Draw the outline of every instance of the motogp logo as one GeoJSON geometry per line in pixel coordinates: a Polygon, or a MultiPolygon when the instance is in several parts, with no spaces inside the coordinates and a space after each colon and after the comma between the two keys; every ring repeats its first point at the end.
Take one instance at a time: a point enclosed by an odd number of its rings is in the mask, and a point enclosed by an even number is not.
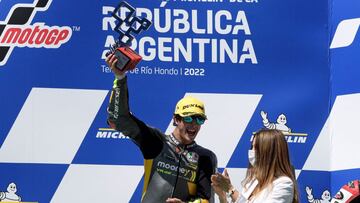
{"type": "Polygon", "coordinates": [[[66,26],[61,27],[57,26],[48,26],[43,23],[37,23],[30,25],[31,22],[35,15],[39,11],[46,11],[49,7],[52,1],[53,0],[36,0],[31,4],[17,4],[12,7],[5,20],[6,21],[0,21],[0,66],[5,65],[14,47],[49,48],[59,48],[63,44],[69,41],[72,34],[72,31],[70,27],[66,26]]]}

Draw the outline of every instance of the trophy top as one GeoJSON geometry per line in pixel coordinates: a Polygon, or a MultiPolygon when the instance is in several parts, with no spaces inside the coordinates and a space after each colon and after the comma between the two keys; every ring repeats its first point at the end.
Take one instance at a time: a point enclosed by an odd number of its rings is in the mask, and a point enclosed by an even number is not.
{"type": "Polygon", "coordinates": [[[114,10],[112,14],[112,16],[117,20],[117,24],[113,30],[120,34],[118,39],[120,46],[130,46],[133,39],[134,39],[134,35],[138,34],[142,31],[144,30],[148,30],[152,23],[151,21],[146,18],[141,18],[135,15],[136,10],[135,8],[125,1],[123,1],[119,3],[119,4],[114,10]]]}

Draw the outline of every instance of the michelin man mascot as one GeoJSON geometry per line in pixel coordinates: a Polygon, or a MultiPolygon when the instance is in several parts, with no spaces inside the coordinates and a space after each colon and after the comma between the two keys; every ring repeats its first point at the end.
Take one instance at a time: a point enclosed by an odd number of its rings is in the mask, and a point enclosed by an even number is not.
{"type": "Polygon", "coordinates": [[[331,196],[329,191],[327,190],[323,191],[321,198],[322,199],[314,199],[313,195],[312,194],[312,189],[310,187],[306,187],[307,198],[309,203],[330,203],[331,199],[331,196]]]}
{"type": "Polygon", "coordinates": [[[10,183],[7,188],[7,192],[0,192],[0,202],[21,202],[21,197],[16,194],[17,190],[16,185],[15,183],[10,183]]]}
{"type": "Polygon", "coordinates": [[[277,123],[270,123],[268,119],[267,118],[267,113],[263,111],[261,111],[261,116],[263,120],[263,126],[269,129],[276,129],[281,131],[284,132],[290,133],[291,131],[291,129],[285,125],[287,122],[286,116],[284,114],[280,114],[277,119],[277,123]]]}

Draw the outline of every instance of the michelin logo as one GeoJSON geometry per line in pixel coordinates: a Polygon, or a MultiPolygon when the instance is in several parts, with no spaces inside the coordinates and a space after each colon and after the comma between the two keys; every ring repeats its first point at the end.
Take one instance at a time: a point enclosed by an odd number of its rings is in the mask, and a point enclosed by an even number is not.
{"type": "Polygon", "coordinates": [[[330,49],[339,48],[350,46],[353,42],[358,32],[360,24],[360,18],[354,18],[352,19],[347,19],[340,22],[336,29],[332,42],[331,41],[330,49]]]}
{"type": "Polygon", "coordinates": [[[277,123],[273,123],[269,121],[267,113],[265,111],[261,111],[262,122],[264,127],[268,129],[276,129],[282,131],[288,143],[306,143],[307,138],[307,134],[303,133],[295,133],[291,131],[291,128],[286,125],[287,123],[287,119],[285,114],[282,114],[278,115],[276,122],[277,123]]]}
{"type": "Polygon", "coordinates": [[[290,128],[286,126],[287,120],[285,115],[284,114],[280,114],[277,119],[277,123],[270,123],[268,119],[267,118],[267,113],[263,111],[261,111],[261,116],[263,120],[263,126],[269,129],[274,129],[281,130],[281,131],[290,133],[291,131],[291,129],[290,128]]]}
{"type": "Polygon", "coordinates": [[[120,132],[109,128],[99,128],[99,129],[96,135],[96,138],[101,139],[130,139],[124,135],[120,132]]]}
{"type": "Polygon", "coordinates": [[[17,190],[16,184],[14,183],[10,183],[7,188],[7,192],[0,192],[0,202],[21,202],[21,198],[20,196],[16,194],[17,190]]]}
{"type": "Polygon", "coordinates": [[[312,190],[311,188],[307,186],[306,188],[307,198],[309,203],[330,203],[331,199],[331,196],[329,191],[327,190],[323,191],[321,198],[322,199],[314,199],[314,196],[312,194],[312,190]]]}

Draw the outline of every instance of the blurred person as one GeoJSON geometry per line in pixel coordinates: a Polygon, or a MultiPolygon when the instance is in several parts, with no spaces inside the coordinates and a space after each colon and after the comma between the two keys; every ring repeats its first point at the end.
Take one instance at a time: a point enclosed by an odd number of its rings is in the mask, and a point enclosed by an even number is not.
{"type": "Polygon", "coordinates": [[[127,78],[126,73],[116,68],[117,58],[112,54],[106,58],[106,62],[115,74],[115,79],[108,109],[108,122],[111,128],[121,132],[126,136],[130,137],[140,149],[144,158],[144,166],[145,170],[144,179],[144,184],[141,202],[145,203],[164,202],[172,203],[189,202],[214,202],[214,196],[211,185],[211,175],[215,173],[217,162],[217,158],[213,152],[197,144],[195,139],[202,126],[207,118],[203,102],[193,97],[186,97],[178,101],[173,116],[173,125],[176,127],[170,135],[166,135],[159,130],[149,126],[133,115],[130,111],[128,96],[127,78]]]}
{"type": "Polygon", "coordinates": [[[349,182],[340,188],[340,190],[339,190],[331,201],[331,203],[360,203],[360,180],[354,180],[349,182]]]}
{"type": "Polygon", "coordinates": [[[244,203],[299,203],[299,197],[295,176],[290,162],[288,146],[284,136],[281,131],[274,129],[262,129],[254,134],[251,148],[248,153],[250,163],[245,178],[242,182],[242,188],[238,190],[232,184],[227,170],[225,169],[223,174],[217,173],[211,177],[213,187],[215,192],[219,197],[220,202],[224,203],[228,202],[227,197],[232,200],[229,202],[244,203]]]}

